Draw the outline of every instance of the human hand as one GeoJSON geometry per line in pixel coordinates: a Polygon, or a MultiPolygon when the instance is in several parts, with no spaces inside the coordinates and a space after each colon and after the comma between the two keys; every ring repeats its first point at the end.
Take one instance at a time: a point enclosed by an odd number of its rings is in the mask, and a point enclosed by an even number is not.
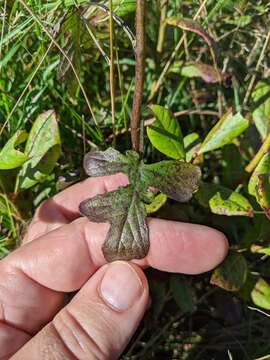
{"type": "Polygon", "coordinates": [[[85,218],[81,218],[78,209],[79,203],[86,198],[115,189],[120,185],[127,185],[127,179],[123,174],[116,175],[100,178],[90,178],[63,191],[41,205],[36,212],[23,241],[23,245],[0,262],[0,359],[21,359],[115,359],[121,354],[137,327],[144,314],[149,300],[147,280],[141,269],[150,266],[164,271],[195,274],[210,270],[223,260],[227,251],[227,241],[223,234],[208,227],[157,219],[148,219],[150,239],[150,249],[146,258],[130,262],[118,262],[107,264],[100,249],[110,225],[91,223],[85,218]],[[64,306],[64,293],[80,290],[69,303],[64,306]]]}

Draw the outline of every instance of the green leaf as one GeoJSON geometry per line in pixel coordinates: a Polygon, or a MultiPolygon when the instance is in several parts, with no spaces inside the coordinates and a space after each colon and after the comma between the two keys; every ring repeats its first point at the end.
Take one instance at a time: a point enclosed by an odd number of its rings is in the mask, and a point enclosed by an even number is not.
{"type": "Polygon", "coordinates": [[[251,296],[253,303],[261,308],[268,310],[270,310],[270,286],[264,279],[260,278],[259,279],[256,283],[251,293],[251,296]]]}
{"type": "Polygon", "coordinates": [[[243,255],[239,253],[235,252],[230,252],[223,262],[219,267],[215,269],[212,275],[210,280],[211,284],[215,285],[225,290],[230,291],[239,291],[245,283],[246,279],[247,279],[248,269],[247,263],[243,255]]]}
{"type": "Polygon", "coordinates": [[[201,205],[206,207],[210,207],[212,213],[220,215],[233,216],[243,216],[254,217],[253,209],[251,205],[247,199],[242,195],[238,193],[219,185],[203,183],[200,185],[200,189],[196,196],[201,205]]]}
{"type": "Polygon", "coordinates": [[[156,212],[165,204],[167,200],[167,196],[165,194],[161,193],[159,194],[158,194],[150,204],[147,204],[145,205],[147,214],[151,214],[156,212]]]}
{"type": "Polygon", "coordinates": [[[44,180],[51,172],[55,166],[60,154],[60,136],[55,114],[54,110],[50,110],[39,115],[35,121],[32,127],[26,144],[25,153],[28,159],[23,165],[18,174],[16,184],[16,191],[27,189],[36,184],[44,180]]]}
{"type": "Polygon", "coordinates": [[[270,247],[268,246],[269,247],[264,247],[257,245],[252,245],[251,248],[251,252],[254,253],[263,254],[269,256],[270,256],[270,247]]]}
{"type": "Polygon", "coordinates": [[[124,17],[130,14],[135,12],[136,8],[136,0],[113,0],[113,11],[120,17],[124,17]]]}
{"type": "Polygon", "coordinates": [[[180,126],[175,118],[171,112],[163,107],[158,105],[152,105],[150,108],[154,114],[156,119],[152,126],[147,127],[147,134],[153,146],[161,152],[171,158],[176,159],[185,159],[185,153],[182,134],[180,126]]]}
{"type": "Polygon", "coordinates": [[[20,151],[15,149],[15,147],[26,141],[28,134],[24,131],[17,131],[8,141],[5,145],[0,152],[0,170],[8,170],[16,168],[20,166],[27,160],[27,156],[23,153],[20,151]]]}
{"type": "Polygon", "coordinates": [[[146,222],[146,208],[144,202],[153,197],[151,193],[151,187],[163,192],[164,194],[160,194],[148,208],[152,211],[156,210],[163,204],[166,199],[166,195],[179,201],[186,201],[190,199],[193,192],[197,190],[200,176],[200,170],[194,165],[178,161],[164,161],[156,164],[146,165],[140,160],[138,154],[133,151],[127,151],[125,156],[120,153],[116,150],[110,148],[104,152],[96,151],[86,154],[84,162],[85,171],[91,176],[102,176],[119,172],[124,172],[128,174],[129,180],[129,185],[125,187],[119,187],[116,191],[95,196],[82,202],[79,207],[81,214],[87,217],[90,221],[97,222],[109,222],[111,225],[107,236],[103,246],[103,254],[107,261],[139,259],[145,257],[149,248],[148,228],[146,222]]]}
{"type": "Polygon", "coordinates": [[[193,293],[192,288],[188,281],[186,276],[173,274],[170,278],[170,288],[172,292],[174,300],[183,312],[184,313],[192,313],[197,310],[196,309],[196,304],[194,296],[194,291],[193,293]]]}
{"type": "Polygon", "coordinates": [[[263,82],[258,82],[252,94],[253,106],[254,109],[252,114],[255,125],[260,134],[263,140],[266,137],[270,130],[270,87],[267,83],[263,82]]]}
{"type": "Polygon", "coordinates": [[[183,140],[186,153],[186,160],[187,162],[191,162],[192,159],[195,154],[198,153],[199,149],[201,145],[200,138],[198,134],[194,132],[195,133],[191,133],[186,136],[185,136],[183,140]]]}
{"type": "Polygon", "coordinates": [[[249,181],[248,188],[249,194],[250,194],[257,197],[257,192],[256,188],[258,187],[259,181],[259,176],[261,175],[265,175],[270,173],[270,152],[267,152],[262,158],[252,174],[249,181]]]}
{"type": "Polygon", "coordinates": [[[232,142],[235,138],[241,134],[248,128],[249,124],[248,120],[243,117],[240,113],[233,115],[231,111],[222,116],[222,117],[214,127],[210,131],[206,137],[203,143],[199,152],[200,154],[214,150],[222,147],[232,142]]]}

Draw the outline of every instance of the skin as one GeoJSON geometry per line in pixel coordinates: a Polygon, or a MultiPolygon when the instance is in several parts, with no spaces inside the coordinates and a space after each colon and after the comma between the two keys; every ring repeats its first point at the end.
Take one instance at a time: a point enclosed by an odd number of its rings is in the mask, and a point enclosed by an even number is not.
{"type": "Polygon", "coordinates": [[[228,245],[226,238],[222,233],[208,227],[157,219],[148,219],[150,238],[150,250],[146,258],[130,262],[118,262],[107,264],[100,249],[108,230],[108,224],[91,223],[86,219],[81,217],[77,210],[80,202],[86,198],[109,191],[115,190],[118,186],[127,184],[127,178],[121,174],[100,178],[90,178],[65,190],[42,204],[36,212],[21,246],[0,262],[0,359],[107,359],[117,359],[134,333],[147,308],[149,301],[149,294],[147,280],[142,269],[150,266],[163,271],[191,274],[198,274],[212,269],[222,261],[227,253],[228,245]],[[78,291],[69,304],[65,304],[64,292],[78,291]]]}

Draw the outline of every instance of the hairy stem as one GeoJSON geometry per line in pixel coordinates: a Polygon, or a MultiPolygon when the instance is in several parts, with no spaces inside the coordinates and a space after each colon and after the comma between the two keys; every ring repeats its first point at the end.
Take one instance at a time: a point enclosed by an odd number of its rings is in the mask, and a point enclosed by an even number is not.
{"type": "Polygon", "coordinates": [[[145,54],[145,24],[144,20],[145,10],[145,0],[137,0],[136,9],[136,45],[135,54],[136,58],[135,79],[135,88],[134,92],[132,113],[131,122],[131,134],[132,146],[133,150],[138,152],[140,147],[139,140],[140,119],[141,115],[141,109],[143,93],[144,76],[145,54]]]}

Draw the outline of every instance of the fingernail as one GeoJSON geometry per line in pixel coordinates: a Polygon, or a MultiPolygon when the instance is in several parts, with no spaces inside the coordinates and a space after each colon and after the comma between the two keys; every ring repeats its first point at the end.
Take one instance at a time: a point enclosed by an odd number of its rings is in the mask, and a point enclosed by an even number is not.
{"type": "Polygon", "coordinates": [[[142,294],[143,290],[143,286],[141,280],[135,270],[128,263],[122,262],[114,262],[116,263],[109,264],[101,283],[100,288],[100,294],[104,301],[111,307],[119,311],[123,311],[127,310],[133,306],[138,300],[142,294]]]}

